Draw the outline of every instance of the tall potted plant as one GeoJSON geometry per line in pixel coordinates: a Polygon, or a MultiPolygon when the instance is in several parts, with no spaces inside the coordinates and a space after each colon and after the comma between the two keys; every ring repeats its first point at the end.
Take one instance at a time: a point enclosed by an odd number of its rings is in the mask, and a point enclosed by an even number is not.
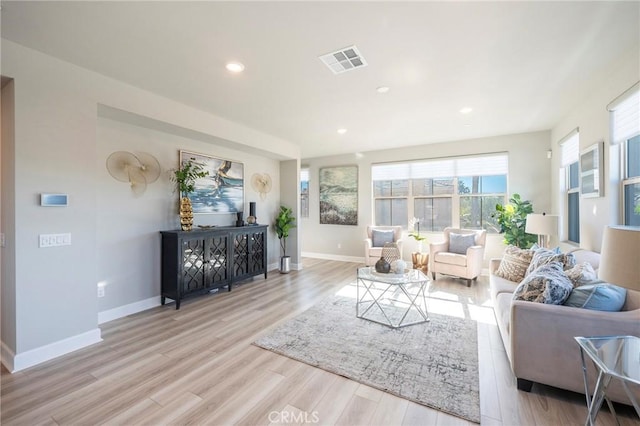
{"type": "Polygon", "coordinates": [[[181,229],[184,231],[191,231],[193,224],[193,208],[188,194],[195,190],[195,183],[196,179],[208,176],[209,172],[204,170],[204,165],[190,159],[185,162],[177,169],[172,170],[171,180],[175,183],[180,194],[180,217],[181,229]]]}
{"type": "Polygon", "coordinates": [[[504,205],[496,204],[496,212],[490,216],[496,218],[500,227],[500,232],[504,234],[504,243],[516,246],[523,249],[530,248],[537,240],[537,236],[525,232],[527,214],[533,213],[533,208],[530,201],[521,199],[520,195],[516,193],[509,199],[510,203],[503,206],[504,205]]]}
{"type": "Polygon", "coordinates": [[[276,233],[280,241],[282,251],[282,255],[280,259],[280,273],[290,273],[290,256],[287,256],[286,251],[286,239],[288,238],[291,228],[295,227],[295,217],[293,216],[292,209],[284,206],[280,206],[280,210],[275,220],[275,227],[276,233]]]}

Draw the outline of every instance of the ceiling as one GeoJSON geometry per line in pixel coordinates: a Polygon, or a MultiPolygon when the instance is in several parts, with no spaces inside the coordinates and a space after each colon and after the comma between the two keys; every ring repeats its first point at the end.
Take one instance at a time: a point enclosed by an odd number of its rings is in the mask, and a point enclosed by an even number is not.
{"type": "Polygon", "coordinates": [[[603,84],[618,62],[640,50],[640,2],[260,2],[2,2],[2,37],[122,81],[299,145],[303,158],[550,129],[590,94],[592,87],[603,84]],[[336,76],[320,61],[319,56],[355,44],[369,65],[336,76]],[[243,62],[245,72],[233,76],[224,67],[230,60],[243,62]],[[391,88],[385,95],[375,92],[380,85],[391,88]],[[459,113],[464,106],[474,108],[469,114],[459,113]],[[343,135],[337,133],[339,127],[349,130],[343,135]]]}

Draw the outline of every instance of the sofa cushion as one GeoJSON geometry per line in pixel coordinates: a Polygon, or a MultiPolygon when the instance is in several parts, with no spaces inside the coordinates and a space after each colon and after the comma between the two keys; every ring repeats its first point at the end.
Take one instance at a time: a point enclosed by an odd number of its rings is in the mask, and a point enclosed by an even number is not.
{"type": "Polygon", "coordinates": [[[627,293],[627,289],[601,281],[596,281],[573,289],[567,300],[562,304],[569,306],[594,310],[616,312],[621,310],[624,305],[627,293]]]}
{"type": "Polygon", "coordinates": [[[576,265],[575,257],[571,254],[558,254],[548,249],[540,248],[534,252],[529,266],[526,272],[525,276],[532,273],[535,270],[542,266],[555,262],[561,263],[564,270],[569,269],[576,265]]]}
{"type": "Polygon", "coordinates": [[[563,271],[563,265],[559,262],[552,262],[541,266],[531,273],[519,284],[514,293],[513,300],[522,300],[541,303],[560,305],[568,298],[574,286],[563,271]]]}
{"type": "Polygon", "coordinates": [[[394,230],[382,230],[372,229],[372,247],[383,247],[385,243],[389,243],[393,242],[394,234],[394,230]]]}
{"type": "Polygon", "coordinates": [[[597,275],[591,264],[586,262],[582,262],[569,269],[564,272],[571,281],[575,287],[590,283],[597,279],[597,275]]]}
{"type": "Polygon", "coordinates": [[[521,249],[513,245],[509,245],[505,249],[499,266],[495,274],[499,277],[518,283],[522,281],[529,266],[534,253],[533,251],[526,249],[521,249]]]}
{"type": "Polygon", "coordinates": [[[466,255],[467,249],[475,244],[475,234],[459,234],[451,232],[449,235],[449,252],[466,255]]]}

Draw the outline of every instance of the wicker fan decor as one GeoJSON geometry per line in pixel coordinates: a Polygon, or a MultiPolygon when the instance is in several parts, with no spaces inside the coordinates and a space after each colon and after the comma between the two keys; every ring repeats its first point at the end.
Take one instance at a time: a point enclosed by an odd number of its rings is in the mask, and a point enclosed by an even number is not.
{"type": "Polygon", "coordinates": [[[106,165],[108,171],[113,178],[119,181],[129,183],[131,189],[135,196],[140,196],[146,191],[147,184],[155,182],[159,178],[161,171],[160,165],[158,161],[153,155],[146,153],[139,153],[135,154],[125,151],[115,151],[107,158],[106,165]]]}
{"type": "Polygon", "coordinates": [[[266,194],[271,191],[272,187],[272,180],[270,176],[266,173],[262,174],[258,173],[254,173],[251,178],[251,183],[252,187],[255,191],[259,193],[262,200],[266,199],[266,194]]]}

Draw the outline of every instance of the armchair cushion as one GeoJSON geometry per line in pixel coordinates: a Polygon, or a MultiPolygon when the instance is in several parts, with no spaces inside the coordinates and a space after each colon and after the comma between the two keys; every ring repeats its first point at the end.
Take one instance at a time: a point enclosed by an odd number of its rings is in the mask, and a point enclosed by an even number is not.
{"type": "Polygon", "coordinates": [[[384,244],[394,242],[394,230],[382,230],[372,229],[372,247],[384,247],[384,244]]]}
{"type": "Polygon", "coordinates": [[[459,234],[451,232],[449,235],[449,251],[452,253],[462,254],[466,254],[468,248],[475,244],[475,234],[459,234]]]}

